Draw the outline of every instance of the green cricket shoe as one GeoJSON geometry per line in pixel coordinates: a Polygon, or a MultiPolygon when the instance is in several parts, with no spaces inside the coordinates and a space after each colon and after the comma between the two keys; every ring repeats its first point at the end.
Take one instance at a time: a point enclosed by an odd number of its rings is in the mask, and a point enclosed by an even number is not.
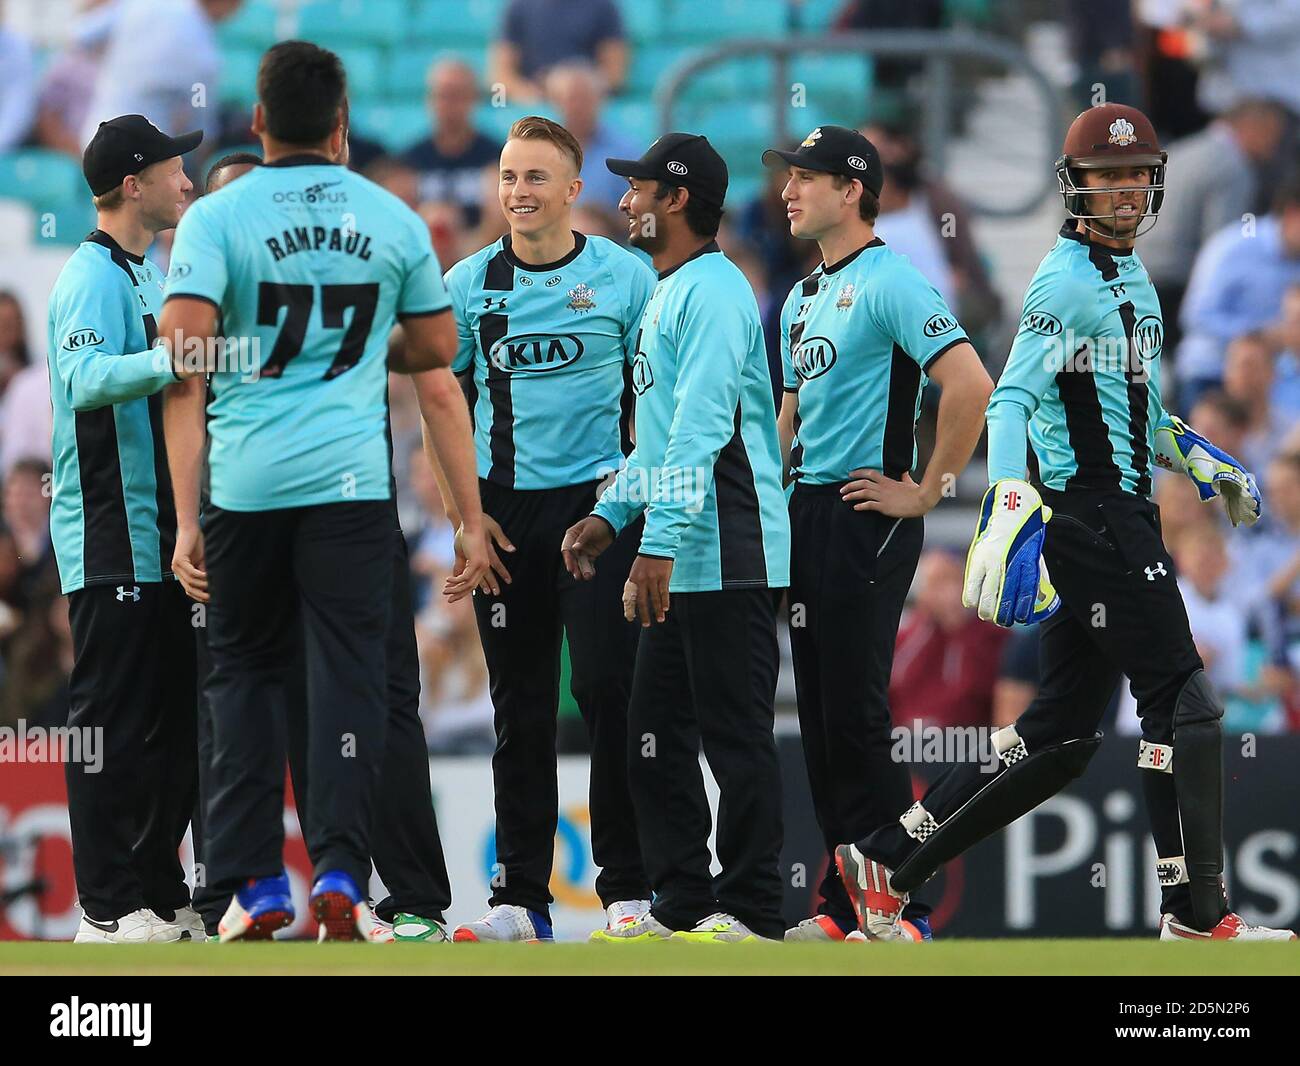
{"type": "Polygon", "coordinates": [[[433,919],[406,913],[398,913],[394,915],[391,927],[392,933],[392,942],[409,942],[446,943],[450,941],[443,924],[433,919]]]}
{"type": "Polygon", "coordinates": [[[595,931],[589,937],[590,943],[637,944],[664,943],[677,934],[657,920],[650,912],[646,912],[630,920],[623,921],[595,931]]]}
{"type": "Polygon", "coordinates": [[[701,921],[694,929],[673,933],[673,940],[689,943],[714,943],[718,944],[759,943],[769,939],[757,935],[738,919],[729,914],[718,912],[701,921]]]}

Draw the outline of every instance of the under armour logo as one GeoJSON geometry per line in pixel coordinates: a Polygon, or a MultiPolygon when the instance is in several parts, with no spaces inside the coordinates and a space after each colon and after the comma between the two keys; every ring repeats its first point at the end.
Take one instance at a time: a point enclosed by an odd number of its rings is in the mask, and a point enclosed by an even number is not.
{"type": "Polygon", "coordinates": [[[141,592],[139,586],[133,586],[128,593],[126,586],[117,586],[116,591],[116,598],[118,602],[123,602],[129,597],[134,602],[138,602],[141,598],[141,592]]]}
{"type": "Polygon", "coordinates": [[[1124,283],[1113,285],[1109,287],[1114,297],[1119,298],[1126,295],[1124,283]]]}
{"type": "Polygon", "coordinates": [[[1168,575],[1163,562],[1158,562],[1155,567],[1145,567],[1145,573],[1148,581],[1154,581],[1157,576],[1163,576],[1168,575]]]}

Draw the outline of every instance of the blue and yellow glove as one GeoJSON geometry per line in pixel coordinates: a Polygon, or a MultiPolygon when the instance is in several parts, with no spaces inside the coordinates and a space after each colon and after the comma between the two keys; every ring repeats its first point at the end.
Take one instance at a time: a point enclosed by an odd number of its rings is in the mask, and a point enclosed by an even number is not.
{"type": "Polygon", "coordinates": [[[1061,604],[1052,585],[1041,555],[1046,523],[1052,515],[1032,485],[1018,479],[1003,479],[990,486],[983,500],[978,527],[968,552],[962,605],[977,608],[980,618],[1008,628],[1016,623],[1036,624],[1052,616],[1061,604]]]}
{"type": "Polygon", "coordinates": [[[1185,473],[1196,486],[1202,502],[1207,502],[1217,496],[1222,500],[1231,523],[1235,527],[1242,523],[1252,525],[1260,518],[1262,499],[1254,477],[1235,458],[1216,447],[1177,418],[1166,415],[1157,427],[1155,434],[1157,463],[1165,469],[1185,473]]]}

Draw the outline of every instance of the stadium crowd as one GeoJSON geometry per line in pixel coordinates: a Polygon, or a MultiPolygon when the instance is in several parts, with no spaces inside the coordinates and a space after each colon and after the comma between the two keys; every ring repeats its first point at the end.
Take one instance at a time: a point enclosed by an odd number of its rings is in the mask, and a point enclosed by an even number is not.
{"type": "MultiPolygon", "coordinates": [[[[1155,491],[1199,650],[1228,706],[1226,728],[1239,733],[1300,729],[1300,182],[1296,133],[1300,126],[1300,0],[1170,1],[1076,0],[1065,5],[1018,4],[1031,19],[1063,10],[1074,66],[1069,114],[1095,101],[1096,86],[1149,111],[1169,152],[1169,185],[1160,223],[1138,248],[1162,296],[1166,404],[1254,471],[1264,491],[1264,521],[1230,537],[1220,509],[1202,506],[1184,478],[1160,476],[1155,491]]],[[[358,115],[352,126],[351,164],[421,213],[445,269],[505,233],[494,177],[501,136],[478,122],[484,102],[541,109],[574,132],[586,154],[577,224],[585,232],[623,239],[617,208],[625,184],[604,169],[606,156],[635,157],[641,137],[614,118],[610,103],[627,99],[636,49],[625,25],[631,3],[578,0],[508,0],[487,56],[430,53],[424,78],[425,131],[399,150],[385,145],[358,115]]],[[[195,107],[195,86],[216,87],[225,76],[219,26],[241,11],[240,0],[88,0],[63,32],[61,46],[42,49],[0,20],[0,158],[37,147],[76,158],[101,118],[139,111],[168,131],[205,127],[204,162],[248,145],[249,109],[238,103],[195,107]],[[184,62],[155,64],[150,79],[131,77],[143,36],[157,55],[185,56],[184,62]]],[[[0,290],[0,476],[3,480],[0,538],[0,722],[57,723],[66,712],[72,639],[49,538],[50,409],[40,308],[0,290]]],[[[885,164],[878,233],[909,257],[953,306],[991,368],[999,366],[1017,313],[1000,296],[959,194],[927,165],[918,136],[917,64],[893,60],[875,65],[875,90],[858,117],[885,164]]],[[[959,605],[964,543],[929,548],[899,637],[890,698],[896,723],[1007,725],[1030,702],[1037,683],[1037,632],[989,627],[959,605]]],[[[435,593],[453,562],[452,532],[420,443],[419,417],[408,389],[393,389],[392,432],[403,527],[409,542],[424,682],[423,711],[431,752],[490,753],[494,744],[485,667],[469,602],[449,605],[435,593]]],[[[786,292],[817,264],[817,244],[791,239],[776,173],[749,198],[730,202],[718,242],[749,278],[760,300],[771,361],[777,363],[778,317],[786,292]]],[[[985,3],[835,1],[827,27],[831,30],[942,29],[985,3]]],[[[1136,730],[1126,694],[1116,694],[1115,727],[1136,730]]],[[[169,243],[162,239],[150,255],[165,267],[169,243]]]]}

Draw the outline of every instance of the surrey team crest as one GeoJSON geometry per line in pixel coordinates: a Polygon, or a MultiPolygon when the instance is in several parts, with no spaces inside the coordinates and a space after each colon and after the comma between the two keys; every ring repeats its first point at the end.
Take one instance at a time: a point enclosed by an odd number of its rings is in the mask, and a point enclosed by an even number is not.
{"type": "Polygon", "coordinates": [[[567,306],[577,313],[584,313],[595,308],[596,304],[594,299],[595,295],[595,290],[585,284],[581,284],[568,291],[569,301],[567,306]]]}
{"type": "Polygon", "coordinates": [[[838,309],[847,310],[851,308],[855,294],[855,286],[851,283],[846,283],[839,292],[835,307],[838,309]]]}
{"type": "Polygon", "coordinates": [[[813,129],[801,143],[801,147],[810,147],[814,146],[815,142],[821,138],[822,134],[820,127],[813,129]]]}
{"type": "Polygon", "coordinates": [[[1109,126],[1109,143],[1121,147],[1125,147],[1136,142],[1135,128],[1131,122],[1122,117],[1117,119],[1109,126]]]}

